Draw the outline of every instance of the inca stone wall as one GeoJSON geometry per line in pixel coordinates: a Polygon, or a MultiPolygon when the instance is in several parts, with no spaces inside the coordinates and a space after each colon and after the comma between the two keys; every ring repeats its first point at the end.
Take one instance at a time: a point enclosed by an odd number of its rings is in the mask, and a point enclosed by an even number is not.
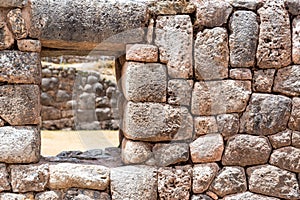
{"type": "MultiPolygon", "coordinates": [[[[277,200],[281,199],[292,200],[300,199],[300,87],[299,30],[300,2],[296,0],[208,0],[140,2],[101,2],[84,6],[83,1],[62,4],[55,1],[47,1],[46,6],[36,1],[16,0],[2,0],[0,16],[2,25],[0,29],[1,55],[0,88],[0,163],[0,199],[36,199],[111,199],[115,200],[132,199],[181,199],[204,200],[220,199],[227,200],[277,200]],[[48,47],[61,41],[59,49],[78,48],[78,43],[102,41],[104,36],[88,41],[88,35],[101,29],[109,35],[113,24],[117,24],[112,35],[130,29],[142,28],[143,38],[135,37],[136,41],[126,42],[126,56],[118,58],[117,73],[118,84],[124,96],[119,102],[122,121],[120,132],[122,137],[121,151],[109,151],[69,152],[57,157],[41,158],[39,125],[40,121],[40,46],[48,47]],[[86,16],[98,9],[101,14],[106,7],[105,25],[96,20],[92,24],[98,28],[90,28],[86,16]],[[66,18],[58,15],[54,6],[67,10],[71,14],[66,18]],[[78,31],[70,29],[70,21],[80,24],[78,31]],[[73,14],[79,10],[88,13],[77,18],[73,14]],[[56,12],[38,12],[49,6],[56,12]],[[50,33],[58,27],[59,32],[50,33]],[[135,11],[131,16],[127,11],[135,11]]],[[[125,46],[119,47],[115,51],[120,51],[125,46]]],[[[100,15],[95,15],[95,19],[101,19],[100,15]]]]}

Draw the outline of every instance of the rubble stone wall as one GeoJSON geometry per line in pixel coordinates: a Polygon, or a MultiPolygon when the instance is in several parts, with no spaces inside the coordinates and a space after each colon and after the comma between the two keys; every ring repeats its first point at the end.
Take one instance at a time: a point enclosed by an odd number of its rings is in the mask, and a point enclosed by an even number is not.
{"type": "MultiPolygon", "coordinates": [[[[30,14],[27,0],[1,0],[0,55],[0,127],[0,199],[36,200],[53,199],[111,199],[115,200],[132,199],[181,199],[204,200],[220,199],[229,200],[277,200],[281,199],[292,200],[300,199],[300,57],[300,31],[300,4],[298,0],[190,0],[147,2],[147,20],[144,41],[126,46],[126,58],[118,58],[117,77],[124,97],[120,99],[122,125],[120,131],[123,138],[120,155],[111,152],[75,153],[73,157],[66,159],[61,157],[45,158],[40,157],[40,89],[41,71],[39,51],[45,34],[41,34],[41,39],[28,34],[30,14]],[[119,164],[114,164],[113,156],[118,157],[119,164]]],[[[112,10],[117,7],[119,18],[113,18],[123,25],[121,4],[111,4],[112,10]]],[[[47,23],[36,15],[34,19],[41,19],[34,25],[35,31],[47,23]]],[[[136,3],[125,2],[123,8],[129,10],[135,7],[136,3]]],[[[106,16],[109,22],[113,13],[108,12],[106,16]]],[[[48,37],[47,44],[51,43],[51,37],[48,37]]],[[[138,18],[133,24],[139,24],[138,18]]],[[[70,30],[59,30],[62,33],[70,30]]]]}

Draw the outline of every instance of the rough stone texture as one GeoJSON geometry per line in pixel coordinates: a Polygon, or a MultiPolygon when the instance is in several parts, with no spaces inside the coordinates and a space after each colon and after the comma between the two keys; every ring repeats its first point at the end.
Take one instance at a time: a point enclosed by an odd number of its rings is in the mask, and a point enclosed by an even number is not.
{"type": "Polygon", "coordinates": [[[64,199],[69,200],[69,199],[80,200],[111,200],[110,196],[106,193],[105,192],[101,192],[93,190],[88,190],[82,189],[72,188],[70,189],[69,189],[65,192],[64,199]]]}
{"type": "Polygon", "coordinates": [[[203,116],[199,117],[195,117],[194,120],[194,128],[195,136],[198,137],[202,135],[204,135],[212,133],[218,133],[218,128],[216,120],[217,119],[213,116],[203,116]]]}
{"type": "Polygon", "coordinates": [[[263,164],[267,163],[271,152],[272,148],[267,138],[263,136],[241,135],[235,135],[228,140],[223,157],[222,158],[222,164],[225,165],[232,165],[245,166],[263,164]]]}
{"type": "Polygon", "coordinates": [[[49,168],[48,164],[40,164],[36,165],[12,165],[10,166],[11,182],[13,192],[25,192],[40,191],[44,191],[48,182],[49,178],[49,168]]]}
{"type": "Polygon", "coordinates": [[[192,50],[193,42],[193,30],[191,21],[190,16],[186,15],[177,15],[175,16],[158,16],[156,21],[156,25],[155,34],[156,34],[155,43],[159,48],[160,57],[160,61],[167,64],[169,76],[173,78],[187,78],[192,77],[193,73],[192,59],[192,55],[193,49],[192,50]]]}
{"type": "Polygon", "coordinates": [[[237,114],[224,114],[216,116],[217,124],[219,132],[220,133],[221,133],[224,138],[225,139],[238,133],[239,129],[239,115],[237,114]]]}
{"type": "Polygon", "coordinates": [[[252,167],[247,169],[247,174],[249,177],[249,190],[252,192],[280,198],[295,200],[300,198],[300,194],[299,187],[295,174],[279,168],[271,165],[264,165],[252,167]],[[277,181],[281,179],[283,181],[277,181]]]}
{"type": "Polygon", "coordinates": [[[122,88],[125,96],[127,100],[131,101],[140,102],[166,102],[167,92],[167,74],[165,65],[160,64],[156,63],[147,64],[141,63],[127,62],[122,69],[122,88]]]}
{"type": "Polygon", "coordinates": [[[16,39],[20,39],[25,38],[27,37],[28,33],[25,21],[22,15],[22,13],[21,9],[17,8],[18,9],[11,10],[7,15],[9,24],[13,33],[14,34],[16,39]]]}
{"type": "Polygon", "coordinates": [[[267,69],[263,70],[260,70],[254,71],[253,84],[253,91],[256,92],[260,92],[271,93],[274,80],[275,71],[277,71],[274,69],[267,69]]]}
{"type": "Polygon", "coordinates": [[[229,28],[231,32],[229,39],[230,57],[230,63],[232,67],[250,67],[254,66],[255,62],[255,58],[258,38],[258,30],[259,26],[256,20],[257,16],[254,12],[250,11],[237,11],[231,16],[229,24],[229,28]]]}
{"type": "Polygon", "coordinates": [[[210,187],[210,191],[211,190],[219,196],[223,197],[226,195],[237,193],[244,192],[247,190],[247,183],[244,169],[240,167],[224,167],[218,174],[212,183],[210,187]]]}
{"type": "Polygon", "coordinates": [[[50,176],[49,183],[49,187],[52,189],[61,189],[75,187],[79,188],[83,188],[99,190],[104,190],[108,188],[109,182],[109,169],[103,166],[91,165],[76,164],[66,163],[62,163],[58,164],[53,164],[49,165],[50,176]]]}
{"type": "MultiPolygon", "coordinates": [[[[25,194],[21,194],[7,193],[1,193],[0,196],[0,200],[28,200],[26,195],[25,194]]],[[[30,200],[34,200],[33,199],[29,199],[30,200]]]]}
{"type": "Polygon", "coordinates": [[[203,1],[195,0],[190,1],[195,4],[197,9],[196,10],[196,23],[201,26],[210,27],[221,26],[226,23],[227,23],[228,18],[232,11],[232,6],[228,3],[224,1],[214,0],[205,0],[203,1]]]}
{"type": "Polygon", "coordinates": [[[42,192],[37,194],[36,193],[35,200],[60,200],[62,199],[62,195],[61,192],[55,191],[45,191],[47,192],[42,192]]]}
{"type": "Polygon", "coordinates": [[[244,8],[252,10],[256,10],[256,9],[260,2],[258,1],[260,0],[227,0],[227,2],[228,2],[234,7],[240,8],[244,8]]]}
{"type": "Polygon", "coordinates": [[[195,163],[203,162],[204,163],[218,161],[222,160],[221,159],[224,148],[223,137],[219,134],[209,134],[207,135],[201,136],[190,144],[191,160],[195,163]]]}
{"type": "Polygon", "coordinates": [[[7,25],[5,22],[0,22],[0,50],[2,50],[10,48],[14,43],[14,38],[7,25]]]}
{"type": "Polygon", "coordinates": [[[285,169],[293,172],[300,173],[300,149],[298,148],[293,147],[289,146],[290,147],[284,147],[273,151],[270,158],[270,164],[274,165],[282,169],[285,169]]]}
{"type": "Polygon", "coordinates": [[[193,119],[187,108],[183,107],[174,107],[169,105],[165,105],[156,103],[139,103],[127,102],[124,109],[123,127],[123,131],[126,138],[134,140],[138,140],[155,142],[160,141],[181,140],[190,139],[192,138],[193,126],[193,119]]]}
{"type": "Polygon", "coordinates": [[[273,90],[280,93],[291,96],[299,96],[300,94],[300,65],[293,65],[278,70],[274,82],[274,86],[273,90]]]}
{"type": "Polygon", "coordinates": [[[296,131],[293,131],[292,136],[292,145],[295,147],[300,148],[300,132],[296,131]]]}
{"type": "Polygon", "coordinates": [[[18,48],[20,51],[29,52],[40,52],[41,50],[41,44],[39,40],[24,39],[22,40],[17,40],[17,44],[18,48]]]}
{"type": "Polygon", "coordinates": [[[231,69],[229,73],[229,77],[232,79],[239,80],[252,80],[252,74],[250,69],[241,68],[237,68],[235,69],[231,69]]]}
{"type": "Polygon", "coordinates": [[[280,68],[289,65],[291,62],[291,44],[290,21],[289,16],[287,10],[285,10],[284,1],[282,0],[266,0],[262,8],[258,9],[258,13],[260,17],[260,30],[258,47],[257,52],[257,65],[261,68],[280,68]]]}
{"type": "Polygon", "coordinates": [[[31,83],[36,84],[40,83],[41,75],[40,69],[41,67],[39,54],[35,53],[28,53],[17,51],[1,51],[0,54],[0,82],[15,83],[22,83],[29,84],[31,83]]]}
{"type": "Polygon", "coordinates": [[[290,130],[286,130],[281,132],[280,132],[276,134],[269,136],[269,140],[273,147],[273,148],[278,149],[276,148],[280,148],[282,147],[291,145],[292,139],[292,131],[290,130]]]}
{"type": "Polygon", "coordinates": [[[224,200],[280,200],[277,198],[275,198],[262,195],[255,194],[247,191],[248,192],[245,192],[237,194],[227,196],[222,199],[224,200]]]}
{"type": "Polygon", "coordinates": [[[139,142],[128,140],[124,138],[122,142],[122,161],[126,164],[136,164],[146,162],[151,156],[152,158],[151,145],[145,142],[139,142]]]}
{"type": "MultiPolygon", "coordinates": [[[[295,64],[300,64],[300,16],[297,16],[297,17],[293,19],[292,28],[292,59],[295,64]]],[[[299,5],[300,7],[300,2],[299,5]]],[[[300,10],[300,8],[298,9],[300,10]]],[[[298,12],[300,13],[300,11],[298,12]]]]}
{"type": "Polygon", "coordinates": [[[110,184],[111,188],[110,187],[112,199],[117,200],[121,200],[128,199],[137,200],[141,199],[156,200],[157,198],[157,172],[156,168],[147,166],[138,165],[136,166],[127,166],[115,168],[111,169],[111,174],[110,178],[111,182],[110,184]]]}
{"type": "Polygon", "coordinates": [[[152,14],[159,15],[168,15],[192,13],[195,11],[195,6],[191,3],[185,0],[171,1],[173,0],[169,0],[165,1],[153,1],[153,3],[154,4],[150,5],[149,9],[152,14]]]}
{"type": "Polygon", "coordinates": [[[167,90],[168,98],[168,103],[174,105],[184,105],[189,106],[190,104],[192,88],[193,88],[193,80],[174,79],[172,79],[168,81],[168,86],[167,90]]]}
{"type": "Polygon", "coordinates": [[[14,127],[7,126],[3,127],[0,127],[0,162],[11,163],[27,163],[38,162],[40,155],[40,147],[41,143],[40,138],[40,134],[39,130],[35,127],[14,127]]]}
{"type": "Polygon", "coordinates": [[[208,189],[219,170],[219,168],[217,164],[215,163],[208,163],[206,164],[198,164],[193,167],[193,174],[192,189],[193,193],[202,193],[206,191],[208,189]]]}
{"type": "Polygon", "coordinates": [[[9,179],[9,175],[5,164],[0,164],[0,192],[10,190],[11,188],[9,179]]]}
{"type": "Polygon", "coordinates": [[[156,165],[161,166],[166,166],[179,163],[182,162],[188,161],[189,157],[189,145],[185,143],[171,143],[167,144],[159,143],[153,147],[153,151],[154,157],[156,161],[156,165]]]}
{"type": "Polygon", "coordinates": [[[158,49],[157,47],[153,45],[141,44],[135,44],[133,45],[127,45],[126,48],[126,60],[144,62],[157,62],[158,60],[158,49]]]}
{"type": "Polygon", "coordinates": [[[214,200],[212,198],[206,195],[198,194],[200,195],[192,195],[191,200],[214,200]]]}
{"type": "Polygon", "coordinates": [[[291,115],[288,126],[289,126],[290,129],[300,131],[300,98],[296,97],[295,96],[292,100],[292,110],[291,115]]]}
{"type": "Polygon", "coordinates": [[[177,199],[188,200],[190,199],[190,195],[192,180],[191,176],[192,172],[192,170],[191,166],[179,166],[175,168],[160,168],[158,171],[158,189],[159,199],[177,199]]]}
{"type": "Polygon", "coordinates": [[[289,12],[294,15],[299,15],[300,13],[300,2],[297,0],[285,0],[285,4],[289,12]]]}
{"type": "Polygon", "coordinates": [[[204,80],[223,79],[228,77],[228,66],[229,58],[228,39],[228,35],[226,29],[218,27],[211,29],[206,29],[202,32],[198,32],[194,47],[195,71],[195,76],[197,80],[204,80]]]}
{"type": "Polygon", "coordinates": [[[195,84],[194,89],[192,93],[192,101],[191,110],[194,115],[211,115],[228,113],[241,112],[245,110],[248,101],[250,97],[251,91],[251,81],[245,81],[225,80],[223,81],[197,82],[195,84]]]}
{"type": "Polygon", "coordinates": [[[8,8],[19,7],[21,8],[25,6],[26,4],[27,6],[28,0],[2,0],[1,3],[1,7],[8,8]]]}
{"type": "Polygon", "coordinates": [[[246,110],[243,114],[240,120],[240,132],[258,135],[270,135],[285,130],[287,125],[288,120],[290,116],[290,113],[292,101],[288,98],[284,96],[279,95],[267,94],[262,94],[254,93],[251,98],[246,110]]]}

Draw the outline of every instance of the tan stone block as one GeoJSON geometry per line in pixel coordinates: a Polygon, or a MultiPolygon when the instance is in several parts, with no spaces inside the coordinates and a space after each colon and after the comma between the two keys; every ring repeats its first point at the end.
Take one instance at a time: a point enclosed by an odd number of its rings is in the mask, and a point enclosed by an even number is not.
{"type": "Polygon", "coordinates": [[[23,39],[21,40],[17,40],[17,44],[18,48],[20,51],[29,52],[41,52],[41,44],[39,40],[23,39]]]}
{"type": "Polygon", "coordinates": [[[127,45],[126,48],[126,60],[130,61],[147,62],[157,62],[158,60],[158,47],[154,46],[155,45],[139,44],[135,44],[131,45],[127,45]]]}

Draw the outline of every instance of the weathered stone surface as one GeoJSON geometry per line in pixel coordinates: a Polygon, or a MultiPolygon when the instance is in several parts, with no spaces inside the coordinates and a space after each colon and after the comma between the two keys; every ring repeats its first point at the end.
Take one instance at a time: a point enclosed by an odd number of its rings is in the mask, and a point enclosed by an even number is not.
{"type": "Polygon", "coordinates": [[[202,193],[206,191],[209,187],[216,175],[219,170],[219,168],[217,164],[215,163],[209,163],[205,164],[198,164],[193,167],[193,174],[192,189],[193,193],[202,193]]]}
{"type": "Polygon", "coordinates": [[[252,80],[252,73],[250,69],[241,68],[237,68],[235,69],[231,69],[229,73],[229,77],[232,79],[239,80],[252,80]]]}
{"type": "Polygon", "coordinates": [[[136,166],[127,166],[115,168],[111,169],[111,174],[110,178],[111,180],[110,187],[111,191],[112,199],[117,200],[132,199],[136,200],[140,199],[157,200],[157,172],[156,168],[147,166],[138,165],[136,166]]]}
{"type": "Polygon", "coordinates": [[[2,50],[10,48],[14,43],[14,38],[7,25],[5,22],[0,22],[0,50],[2,50]]]}
{"type": "Polygon", "coordinates": [[[41,75],[40,69],[41,67],[39,54],[35,53],[28,53],[17,51],[1,51],[0,54],[0,82],[15,83],[27,83],[27,84],[31,83],[36,84],[40,83],[41,75]]]}
{"type": "Polygon", "coordinates": [[[193,80],[174,79],[172,79],[168,81],[168,86],[167,90],[168,98],[168,102],[169,104],[178,105],[184,105],[189,106],[190,104],[192,88],[193,88],[193,80]]]}
{"type": "Polygon", "coordinates": [[[5,125],[5,121],[4,120],[0,118],[0,127],[3,127],[5,125]]]}
{"type": "Polygon", "coordinates": [[[0,164],[0,192],[10,190],[11,188],[9,180],[9,175],[5,164],[0,164]]]}
{"type": "Polygon", "coordinates": [[[269,196],[272,196],[280,198],[295,200],[300,198],[300,194],[299,187],[295,174],[290,172],[271,165],[264,165],[252,167],[247,169],[247,173],[249,177],[249,190],[252,192],[261,194],[269,196]],[[277,181],[281,179],[283,181],[277,181]]]}
{"type": "Polygon", "coordinates": [[[159,48],[160,57],[160,61],[167,64],[169,76],[173,78],[187,78],[192,77],[193,73],[192,59],[192,55],[193,49],[192,50],[193,42],[193,30],[191,21],[190,16],[186,15],[177,15],[175,16],[159,16],[156,21],[156,25],[155,34],[156,34],[155,43],[159,48]]]}
{"type": "Polygon", "coordinates": [[[245,192],[247,189],[247,183],[244,169],[240,167],[224,167],[219,173],[211,184],[210,189],[214,192],[219,196],[223,197],[226,195],[237,193],[245,192]]]}
{"type": "Polygon", "coordinates": [[[42,113],[42,120],[55,120],[60,119],[62,118],[61,111],[58,109],[53,107],[43,106],[42,107],[41,111],[42,113]]]}
{"type": "Polygon", "coordinates": [[[250,97],[251,91],[251,81],[246,81],[225,80],[223,81],[197,82],[195,84],[194,89],[192,93],[192,104],[191,106],[192,114],[197,115],[211,115],[228,113],[241,112],[245,110],[248,101],[250,97]]]}
{"type": "Polygon", "coordinates": [[[293,15],[299,15],[300,13],[300,2],[297,0],[285,0],[285,4],[289,12],[293,15]]]}
{"type": "Polygon", "coordinates": [[[237,11],[231,16],[229,24],[229,28],[231,32],[229,39],[230,57],[230,63],[232,67],[250,67],[254,66],[255,62],[256,51],[258,38],[258,30],[259,26],[257,20],[256,21],[257,16],[254,12],[250,11],[237,11]]]}
{"type": "Polygon", "coordinates": [[[270,164],[274,165],[283,169],[284,169],[298,173],[300,173],[300,149],[298,148],[293,147],[289,146],[290,147],[284,147],[273,151],[270,158],[270,164]]]}
{"type": "Polygon", "coordinates": [[[269,140],[273,147],[274,148],[276,149],[282,147],[291,145],[292,137],[292,131],[290,130],[286,130],[281,132],[280,132],[273,135],[269,136],[269,140]]]}
{"type": "Polygon", "coordinates": [[[257,52],[257,65],[261,68],[280,68],[289,65],[291,62],[291,44],[290,21],[289,16],[287,11],[285,8],[283,0],[266,0],[263,6],[258,11],[260,18],[260,27],[259,40],[257,52]]]}
{"type": "Polygon", "coordinates": [[[220,133],[221,133],[224,138],[225,139],[226,139],[231,136],[237,134],[239,130],[239,115],[237,114],[224,114],[216,116],[217,124],[219,132],[220,133]]]}
{"type": "Polygon", "coordinates": [[[242,135],[243,134],[239,135],[236,135],[230,138],[227,143],[224,154],[222,158],[222,164],[225,165],[232,165],[245,166],[263,164],[267,163],[271,152],[272,148],[266,137],[262,136],[242,135]]]}
{"type": "Polygon", "coordinates": [[[218,161],[222,160],[221,159],[224,148],[223,137],[219,134],[206,134],[208,135],[201,136],[190,144],[190,149],[192,161],[195,163],[203,162],[204,163],[218,161]]]}
{"type": "Polygon", "coordinates": [[[202,32],[198,32],[194,47],[195,71],[195,76],[197,80],[204,80],[223,79],[228,77],[228,66],[229,58],[228,39],[228,35],[226,29],[218,27],[211,29],[206,29],[202,32]]]}
{"type": "Polygon", "coordinates": [[[300,131],[300,98],[296,97],[295,96],[292,100],[292,110],[291,115],[288,126],[289,126],[290,129],[300,131]]]}
{"type": "Polygon", "coordinates": [[[49,168],[48,164],[39,164],[35,165],[12,165],[10,166],[11,182],[13,192],[25,192],[40,191],[44,191],[48,182],[49,178],[49,168]]]}
{"type": "Polygon", "coordinates": [[[195,117],[194,120],[194,127],[195,135],[198,137],[202,135],[204,135],[212,133],[218,133],[218,128],[216,120],[217,119],[213,116],[203,116],[199,117],[195,117]]]}
{"type": "Polygon", "coordinates": [[[75,187],[79,188],[83,188],[99,190],[104,190],[108,188],[109,182],[109,169],[103,166],[91,165],[79,164],[63,163],[58,164],[53,164],[49,165],[50,176],[49,183],[49,187],[52,189],[61,189],[75,187]]]}
{"type": "Polygon", "coordinates": [[[66,191],[64,195],[64,199],[84,200],[111,200],[110,196],[107,193],[93,190],[79,189],[75,188],[71,188],[66,191]]]}
{"type": "Polygon", "coordinates": [[[196,23],[201,26],[210,27],[221,26],[226,23],[227,23],[228,18],[232,11],[232,6],[228,3],[224,1],[214,0],[205,0],[203,1],[195,0],[190,1],[196,5],[196,23]]]}
{"type": "Polygon", "coordinates": [[[8,21],[12,31],[15,36],[16,39],[20,39],[25,38],[27,37],[28,33],[25,21],[22,15],[22,13],[21,9],[17,8],[18,9],[11,10],[7,15],[8,21]]]}
{"type": "Polygon", "coordinates": [[[133,45],[127,45],[126,48],[126,60],[144,62],[157,62],[158,60],[158,49],[157,47],[153,45],[143,44],[135,44],[133,45]]]}
{"type": "Polygon", "coordinates": [[[275,71],[277,70],[273,69],[266,69],[264,70],[260,70],[254,71],[253,84],[253,91],[256,92],[260,92],[271,93],[274,79],[275,71]]]}
{"type": "Polygon", "coordinates": [[[300,94],[300,65],[293,65],[278,70],[274,82],[274,86],[273,90],[280,93],[291,96],[299,96],[300,94]]]}
{"type": "Polygon", "coordinates": [[[200,195],[192,195],[191,200],[214,200],[212,198],[206,195],[198,194],[200,195]]]}
{"type": "Polygon", "coordinates": [[[191,176],[192,170],[191,166],[179,166],[175,168],[160,168],[158,171],[158,189],[159,199],[177,199],[188,200],[190,199],[190,195],[192,180],[191,176]]]}
{"type": "Polygon", "coordinates": [[[41,44],[39,40],[23,39],[21,40],[17,40],[17,44],[18,48],[20,51],[29,52],[40,52],[41,50],[41,44]]]}
{"type": "Polygon", "coordinates": [[[171,143],[167,144],[159,143],[153,147],[153,151],[154,157],[158,166],[167,166],[172,164],[176,164],[182,162],[188,161],[189,157],[189,145],[186,143],[171,143]]]}
{"type": "Polygon", "coordinates": [[[14,127],[7,126],[3,127],[0,127],[0,162],[11,163],[27,163],[38,162],[40,155],[40,147],[41,143],[40,138],[40,134],[39,130],[35,127],[14,127]]]}
{"type": "Polygon", "coordinates": [[[292,136],[292,145],[295,147],[300,148],[300,132],[296,131],[293,131],[292,136]]]}
{"type": "Polygon", "coordinates": [[[3,0],[1,3],[1,7],[7,8],[20,7],[20,8],[25,6],[26,4],[27,6],[28,0],[3,0]]]}
{"type": "Polygon", "coordinates": [[[123,127],[123,131],[126,138],[134,140],[151,141],[153,142],[158,141],[183,140],[192,138],[193,126],[193,119],[187,108],[183,107],[174,107],[169,105],[165,105],[156,103],[139,103],[127,102],[124,109],[123,127]]]}
{"type": "Polygon", "coordinates": [[[127,100],[131,101],[140,102],[166,102],[167,92],[167,77],[166,66],[158,63],[148,64],[141,63],[127,62],[122,69],[122,88],[125,96],[127,100]]]}
{"type": "Polygon", "coordinates": [[[135,164],[142,163],[146,161],[150,158],[152,157],[151,146],[149,143],[144,142],[140,142],[128,140],[124,138],[122,142],[122,161],[126,164],[135,164]]]}
{"type": "Polygon", "coordinates": [[[153,1],[153,3],[154,4],[150,5],[149,9],[152,14],[159,15],[169,15],[182,14],[193,13],[195,10],[195,6],[191,3],[185,0],[171,1],[173,0],[168,0],[166,1],[153,1]]]}
{"type": "Polygon", "coordinates": [[[255,194],[247,191],[248,192],[245,192],[237,194],[227,196],[222,199],[224,200],[280,200],[277,198],[275,198],[262,195],[255,194]]]}
{"type": "Polygon", "coordinates": [[[288,120],[290,116],[291,105],[292,103],[291,99],[281,95],[265,94],[254,93],[251,98],[246,110],[243,114],[240,120],[240,132],[258,135],[270,135],[285,130],[287,125],[288,120]]]}
{"type": "Polygon", "coordinates": [[[257,6],[258,6],[260,1],[258,0],[227,0],[227,2],[228,2],[234,7],[240,8],[244,8],[252,10],[256,10],[257,6]]]}
{"type": "MultiPolygon", "coordinates": [[[[28,200],[28,198],[27,198],[25,194],[21,194],[7,193],[1,193],[0,196],[0,200],[28,200]]],[[[29,200],[33,200],[34,199],[29,199],[29,200]]]]}
{"type": "Polygon", "coordinates": [[[55,191],[45,191],[47,192],[42,192],[37,194],[36,193],[35,200],[60,200],[62,199],[62,195],[61,192],[55,191]]]}
{"type": "MultiPolygon", "coordinates": [[[[293,19],[292,26],[292,59],[295,64],[300,64],[300,16],[297,16],[297,17],[293,19]]],[[[300,12],[300,8],[299,9],[299,14],[300,12]]],[[[300,6],[300,2],[299,5],[300,6]]]]}

